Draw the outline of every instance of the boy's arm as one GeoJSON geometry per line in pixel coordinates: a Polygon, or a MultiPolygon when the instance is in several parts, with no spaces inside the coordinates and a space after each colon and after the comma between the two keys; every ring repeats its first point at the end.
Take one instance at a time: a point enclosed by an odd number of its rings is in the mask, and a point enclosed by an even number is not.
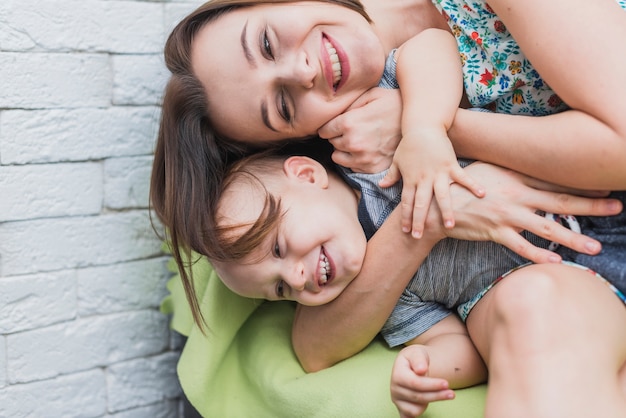
{"type": "Polygon", "coordinates": [[[466,187],[480,198],[485,192],[459,167],[453,147],[447,136],[447,131],[452,124],[463,93],[461,65],[455,39],[448,32],[438,29],[429,29],[423,31],[400,47],[396,52],[397,70],[396,75],[400,88],[403,106],[402,121],[402,138],[395,155],[389,174],[380,185],[384,187],[393,184],[402,176],[403,180],[402,201],[402,227],[405,232],[412,230],[416,239],[422,236],[426,215],[434,192],[446,227],[454,227],[454,220],[449,190],[450,183],[456,182],[466,187]]]}
{"type": "Polygon", "coordinates": [[[397,65],[396,76],[400,88],[403,106],[402,127],[403,134],[407,134],[424,129],[434,129],[445,135],[452,123],[463,94],[462,69],[456,42],[453,36],[444,30],[436,29],[427,29],[410,39],[396,51],[396,59],[397,65]]]}
{"type": "Polygon", "coordinates": [[[402,417],[407,416],[415,417],[422,414],[430,402],[453,399],[455,394],[451,389],[468,387],[485,381],[487,377],[487,370],[485,365],[470,339],[466,328],[457,316],[451,315],[438,323],[426,332],[407,344],[408,346],[399,353],[393,366],[390,389],[392,400],[398,409],[402,417]]]}

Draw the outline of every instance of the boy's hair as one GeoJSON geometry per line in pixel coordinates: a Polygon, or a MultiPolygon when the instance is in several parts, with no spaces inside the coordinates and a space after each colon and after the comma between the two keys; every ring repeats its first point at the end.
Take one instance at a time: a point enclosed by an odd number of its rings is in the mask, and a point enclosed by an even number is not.
{"type": "Polygon", "coordinates": [[[280,196],[273,194],[265,185],[274,178],[284,177],[283,164],[290,156],[306,156],[314,159],[323,165],[325,169],[331,172],[335,172],[335,166],[331,159],[332,148],[327,141],[315,141],[321,143],[313,143],[313,141],[302,142],[289,142],[280,147],[259,152],[243,158],[232,164],[225,176],[220,193],[221,197],[236,182],[248,182],[258,189],[265,196],[263,208],[257,220],[253,222],[225,225],[220,225],[220,219],[216,217],[215,224],[215,240],[211,244],[211,250],[206,255],[211,260],[222,262],[234,262],[241,261],[261,245],[270,233],[274,230],[282,215],[280,196]]]}

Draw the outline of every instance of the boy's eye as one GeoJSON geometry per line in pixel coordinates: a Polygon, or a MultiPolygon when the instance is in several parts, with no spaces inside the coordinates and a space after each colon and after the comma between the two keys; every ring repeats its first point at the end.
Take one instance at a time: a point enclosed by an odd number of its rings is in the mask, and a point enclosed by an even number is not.
{"type": "Polygon", "coordinates": [[[278,258],[282,257],[281,256],[280,248],[279,245],[277,241],[274,245],[272,252],[274,257],[278,258]]]}
{"type": "Polygon", "coordinates": [[[279,298],[283,298],[284,296],[284,282],[281,280],[279,280],[276,286],[276,293],[279,298]]]}
{"type": "Polygon", "coordinates": [[[268,58],[273,59],[274,59],[274,57],[272,49],[271,44],[267,35],[267,30],[264,30],[262,38],[262,46],[264,53],[268,58]]]}

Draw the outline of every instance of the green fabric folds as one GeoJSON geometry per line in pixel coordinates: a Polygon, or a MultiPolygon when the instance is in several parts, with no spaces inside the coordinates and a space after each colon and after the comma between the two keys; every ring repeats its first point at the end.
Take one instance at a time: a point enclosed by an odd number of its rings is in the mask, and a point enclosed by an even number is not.
{"type": "MultiPolygon", "coordinates": [[[[375,340],[361,353],[326,370],[308,374],[302,370],[291,347],[290,334],[295,308],[292,302],[269,302],[244,298],[234,294],[223,285],[207,261],[203,257],[192,266],[195,285],[199,295],[202,312],[209,326],[204,335],[194,323],[183,290],[179,275],[175,274],[168,283],[169,294],[162,303],[162,312],[172,315],[171,327],[188,338],[178,363],[178,375],[185,394],[197,410],[205,417],[235,418],[246,417],[290,418],[297,417],[370,417],[374,418],[397,417],[398,413],[390,400],[389,383],[391,368],[398,350],[388,348],[381,339],[375,340]]],[[[459,417],[476,418],[483,416],[486,385],[456,391],[456,400],[430,404],[423,418],[459,417]]],[[[172,262],[169,267],[176,273],[176,265],[172,262]]]]}

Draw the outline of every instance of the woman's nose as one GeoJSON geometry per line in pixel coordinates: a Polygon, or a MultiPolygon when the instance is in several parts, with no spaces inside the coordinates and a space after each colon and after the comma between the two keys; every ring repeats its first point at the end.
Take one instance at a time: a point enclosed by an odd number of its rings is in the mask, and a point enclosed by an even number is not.
{"type": "Polygon", "coordinates": [[[311,64],[307,56],[304,52],[293,55],[291,62],[283,68],[284,73],[283,76],[287,81],[293,83],[306,89],[311,89],[314,85],[315,78],[317,74],[316,69],[311,64]]]}
{"type": "Polygon", "coordinates": [[[304,265],[302,262],[296,262],[294,266],[291,267],[291,271],[289,271],[285,274],[283,278],[292,289],[298,291],[303,291],[305,287],[306,283],[306,279],[304,265]]]}

